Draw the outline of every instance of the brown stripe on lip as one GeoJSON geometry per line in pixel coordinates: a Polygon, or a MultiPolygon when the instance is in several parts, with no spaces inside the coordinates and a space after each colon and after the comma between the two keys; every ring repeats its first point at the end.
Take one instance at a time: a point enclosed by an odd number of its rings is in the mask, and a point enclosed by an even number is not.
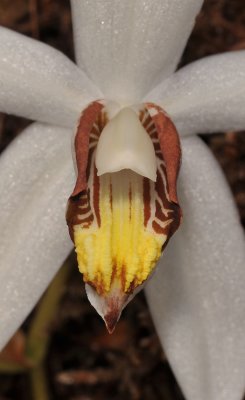
{"type": "Polygon", "coordinates": [[[110,207],[112,211],[113,209],[113,199],[112,188],[112,184],[110,181],[110,207]]]}
{"type": "Polygon", "coordinates": [[[80,119],[75,139],[75,146],[76,156],[77,170],[78,172],[76,184],[71,197],[75,197],[76,196],[83,191],[87,189],[87,178],[86,173],[88,160],[89,150],[89,139],[90,133],[97,118],[102,110],[104,106],[96,100],[88,106],[83,112],[80,119]]]}
{"type": "MultiPolygon", "coordinates": [[[[83,224],[88,224],[92,222],[93,220],[93,214],[90,214],[87,218],[83,218],[82,220],[83,224]]],[[[79,220],[79,215],[78,218],[79,220]]]]}
{"type": "Polygon", "coordinates": [[[130,183],[129,194],[129,220],[131,220],[132,216],[132,190],[131,185],[130,183]]]}
{"type": "Polygon", "coordinates": [[[178,204],[177,191],[176,192],[177,179],[179,171],[181,159],[181,150],[179,137],[176,129],[172,121],[167,115],[162,108],[152,103],[146,103],[145,105],[150,114],[152,109],[154,112],[152,118],[155,124],[162,153],[166,166],[166,170],[169,187],[169,193],[170,199],[174,202],[178,204]]]}
{"type": "MultiPolygon", "coordinates": [[[[163,203],[164,208],[168,209],[170,207],[171,203],[167,198],[165,194],[165,190],[166,190],[168,194],[168,182],[166,182],[166,188],[160,174],[159,169],[157,172],[157,180],[155,186],[155,190],[157,194],[158,194],[161,199],[162,205],[163,203]]],[[[166,176],[166,171],[165,174],[166,176]]]]}
{"type": "MultiPolygon", "coordinates": [[[[152,226],[156,233],[165,234],[168,239],[175,231],[178,227],[181,221],[182,213],[178,202],[176,186],[178,174],[180,166],[181,152],[179,137],[176,129],[172,121],[161,107],[152,103],[145,103],[139,113],[139,119],[149,135],[153,143],[156,156],[158,161],[157,174],[157,179],[154,185],[154,190],[159,199],[155,201],[155,215],[152,215],[152,199],[150,199],[150,207],[148,208],[146,202],[145,212],[150,216],[146,219],[152,222],[152,226]],[[166,224],[169,219],[170,223],[166,224]]],[[[144,198],[150,197],[150,187],[147,187],[144,182],[144,198]]]]}
{"type": "Polygon", "coordinates": [[[90,199],[90,191],[87,184],[93,160],[92,157],[102,129],[104,128],[103,123],[106,123],[106,116],[103,111],[104,105],[97,100],[89,105],[82,113],[80,118],[74,143],[76,156],[77,170],[77,179],[75,187],[69,199],[66,216],[68,226],[71,239],[74,240],[74,227],[79,224],[81,228],[89,228],[96,217],[97,224],[100,225],[100,217],[98,208],[99,200],[99,179],[97,176],[95,165],[94,168],[94,176],[93,199],[90,199]],[[95,215],[93,213],[91,207],[91,200],[93,200],[95,215]]]}
{"type": "Polygon", "coordinates": [[[143,180],[143,189],[144,207],[144,226],[146,227],[150,218],[151,214],[151,205],[150,188],[150,184],[149,179],[145,178],[143,180]]]}
{"type": "Polygon", "coordinates": [[[164,234],[166,233],[164,228],[163,228],[158,224],[160,223],[158,223],[154,220],[152,224],[152,226],[155,232],[159,234],[164,234]]]}
{"type": "Polygon", "coordinates": [[[162,210],[162,207],[158,200],[156,200],[156,210],[155,215],[159,220],[164,221],[165,221],[169,219],[169,217],[166,217],[166,214],[165,216],[162,210]]]}
{"type": "Polygon", "coordinates": [[[99,178],[97,174],[97,169],[94,165],[94,170],[93,189],[93,202],[94,210],[97,221],[97,223],[99,227],[101,226],[101,222],[99,206],[100,190],[100,182],[99,178]]]}

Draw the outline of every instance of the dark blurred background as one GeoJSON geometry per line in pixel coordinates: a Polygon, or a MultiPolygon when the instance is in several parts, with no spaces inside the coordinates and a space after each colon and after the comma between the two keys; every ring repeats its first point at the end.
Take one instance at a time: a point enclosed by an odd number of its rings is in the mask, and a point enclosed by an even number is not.
{"type": "MultiPolygon", "coordinates": [[[[0,355],[0,400],[166,400],[184,400],[166,359],[153,326],[144,295],[140,293],[125,311],[113,335],[108,335],[103,323],[86,299],[81,277],[77,269],[73,253],[29,317],[0,355]]],[[[61,50],[74,60],[70,6],[68,0],[0,0],[0,24],[47,43],[61,50]]],[[[245,49],[245,0],[206,0],[183,56],[180,65],[184,65],[196,59],[212,54],[239,49],[245,49]]],[[[245,193],[244,189],[245,167],[245,133],[226,132],[202,138],[214,153],[225,173],[238,207],[242,223],[245,224],[245,193]]],[[[4,149],[30,122],[21,118],[0,114],[0,150],[4,149]]]]}

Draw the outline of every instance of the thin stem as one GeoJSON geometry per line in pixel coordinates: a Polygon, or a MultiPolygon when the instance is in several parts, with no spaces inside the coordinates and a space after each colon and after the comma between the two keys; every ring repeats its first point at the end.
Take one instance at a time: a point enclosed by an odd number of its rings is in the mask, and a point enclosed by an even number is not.
{"type": "Polygon", "coordinates": [[[50,396],[44,367],[43,364],[40,365],[31,369],[30,373],[31,387],[32,399],[35,400],[49,400],[50,396]]]}
{"type": "Polygon", "coordinates": [[[48,346],[50,338],[49,329],[64,290],[64,287],[70,270],[71,262],[70,256],[69,258],[63,265],[50,285],[43,297],[39,305],[35,316],[32,322],[31,327],[28,333],[26,348],[26,354],[28,358],[32,361],[33,365],[37,366],[42,362],[45,356],[48,346]]]}

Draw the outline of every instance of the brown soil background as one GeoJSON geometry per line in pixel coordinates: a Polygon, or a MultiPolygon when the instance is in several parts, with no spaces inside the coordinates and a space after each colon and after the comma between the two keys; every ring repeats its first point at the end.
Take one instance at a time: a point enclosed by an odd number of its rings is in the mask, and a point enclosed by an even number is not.
{"type": "MultiPolygon", "coordinates": [[[[87,302],[79,274],[71,258],[71,271],[66,283],[61,301],[48,328],[50,342],[45,359],[45,374],[48,384],[47,399],[64,400],[178,400],[184,399],[169,366],[154,329],[143,293],[139,294],[126,310],[113,335],[108,335],[101,320],[87,302]]],[[[52,0],[0,0],[0,24],[45,42],[61,50],[70,57],[74,58],[69,0],[56,1],[52,0]]],[[[181,61],[181,66],[206,55],[239,49],[245,49],[245,7],[244,0],[206,0],[181,61]]],[[[245,193],[244,189],[245,167],[245,148],[244,133],[226,132],[224,135],[216,134],[211,137],[203,138],[212,150],[223,168],[231,188],[240,213],[241,221],[245,225],[245,193]]],[[[30,383],[30,373],[26,372],[15,374],[0,373],[0,400],[47,400],[33,392],[30,383]]],[[[9,143],[30,122],[23,119],[0,114],[0,150],[4,149],[9,143]]],[[[28,333],[28,329],[40,305],[36,308],[15,337],[8,350],[8,356],[14,360],[18,358],[22,342],[28,333]]]]}

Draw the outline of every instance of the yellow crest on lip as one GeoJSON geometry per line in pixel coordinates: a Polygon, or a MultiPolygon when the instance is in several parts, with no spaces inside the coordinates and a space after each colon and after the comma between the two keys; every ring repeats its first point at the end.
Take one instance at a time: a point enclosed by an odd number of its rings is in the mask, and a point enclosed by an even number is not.
{"type": "MultiPolygon", "coordinates": [[[[99,178],[99,202],[98,207],[100,211],[100,227],[92,223],[89,228],[83,229],[82,224],[74,226],[74,239],[78,260],[79,268],[82,273],[86,282],[90,282],[96,289],[99,294],[109,292],[112,283],[117,284],[125,293],[130,292],[145,281],[151,272],[161,254],[161,249],[163,244],[166,239],[166,235],[157,235],[152,231],[148,230],[144,225],[144,178],[129,170],[125,170],[112,174],[105,174],[99,178]]],[[[89,182],[90,192],[93,196],[93,182],[89,182]]]]}
{"type": "MultiPolygon", "coordinates": [[[[113,321],[117,321],[113,310],[117,308],[117,315],[129,296],[148,278],[160,257],[163,248],[179,225],[181,217],[181,212],[178,204],[176,190],[176,182],[180,160],[180,147],[177,133],[171,121],[161,109],[153,104],[143,105],[137,115],[142,126],[149,136],[153,145],[156,159],[156,178],[155,182],[131,170],[127,169],[98,176],[95,160],[96,149],[101,133],[108,122],[108,113],[103,102],[99,101],[90,104],[81,116],[75,140],[75,146],[78,175],[76,185],[68,203],[67,220],[71,237],[74,242],[80,271],[83,275],[84,281],[90,285],[100,297],[106,299],[106,304],[103,314],[113,315],[113,321]]],[[[145,170],[143,165],[140,171],[145,170]]]]}

